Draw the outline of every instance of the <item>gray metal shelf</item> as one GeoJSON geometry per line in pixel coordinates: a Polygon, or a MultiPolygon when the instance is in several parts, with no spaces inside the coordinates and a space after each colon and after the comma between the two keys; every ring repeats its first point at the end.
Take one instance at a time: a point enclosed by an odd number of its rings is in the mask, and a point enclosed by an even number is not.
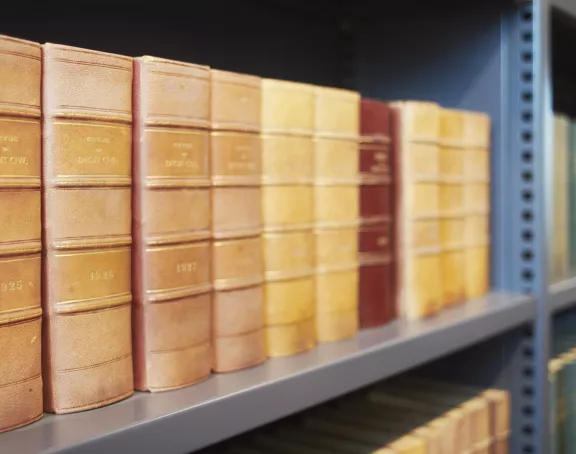
{"type": "Polygon", "coordinates": [[[448,310],[434,318],[418,321],[399,320],[387,326],[364,331],[352,339],[331,344],[324,344],[313,350],[296,356],[269,360],[265,365],[234,373],[215,375],[203,383],[180,390],[157,394],[137,393],[132,398],[104,408],[70,415],[47,415],[38,423],[0,435],[0,453],[5,454],[54,454],[122,452],[181,454],[206,446],[280,418],[477,343],[485,339],[533,321],[536,313],[536,301],[529,296],[511,295],[501,293],[478,299],[448,310]]]}
{"type": "Polygon", "coordinates": [[[550,286],[551,304],[551,308],[552,312],[557,312],[576,306],[576,278],[572,278],[550,286]]]}

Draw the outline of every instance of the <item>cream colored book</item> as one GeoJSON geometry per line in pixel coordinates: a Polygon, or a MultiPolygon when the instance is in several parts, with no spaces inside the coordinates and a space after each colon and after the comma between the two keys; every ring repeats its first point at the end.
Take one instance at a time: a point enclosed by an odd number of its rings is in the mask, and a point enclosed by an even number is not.
{"type": "Polygon", "coordinates": [[[550,283],[558,282],[567,278],[568,272],[569,255],[568,210],[568,171],[569,129],[570,123],[568,117],[556,113],[554,120],[554,158],[553,201],[553,213],[552,226],[550,234],[550,249],[551,253],[550,262],[550,283]]]}

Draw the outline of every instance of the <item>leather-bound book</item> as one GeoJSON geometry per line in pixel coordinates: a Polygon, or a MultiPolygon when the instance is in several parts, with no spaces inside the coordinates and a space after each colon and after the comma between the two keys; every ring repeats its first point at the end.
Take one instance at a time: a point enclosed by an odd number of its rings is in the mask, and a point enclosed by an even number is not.
{"type": "Polygon", "coordinates": [[[441,259],[443,306],[450,306],[464,301],[466,297],[465,290],[465,234],[465,185],[464,112],[453,109],[442,109],[440,117],[440,133],[439,166],[440,175],[439,196],[440,222],[440,235],[442,252],[441,259]]]}
{"type": "Polygon", "coordinates": [[[316,265],[316,329],[319,342],[328,342],[350,337],[356,333],[359,325],[358,316],[358,264],[359,180],[358,163],[360,95],[352,91],[316,86],[315,91],[314,183],[314,206],[316,265]]]}
{"type": "Polygon", "coordinates": [[[39,44],[0,35],[0,359],[0,432],[16,428],[38,420],[42,415],[41,336],[41,195],[40,191],[41,155],[40,93],[41,89],[41,48],[39,44]]]}
{"type": "Polygon", "coordinates": [[[278,356],[294,354],[311,348],[316,344],[315,325],[313,206],[313,159],[314,93],[313,86],[265,78],[262,82],[262,185],[263,249],[265,279],[264,294],[267,351],[269,356],[278,356]]]}
{"type": "MultiPolygon", "coordinates": [[[[467,299],[485,295],[489,291],[490,285],[490,146],[491,141],[490,132],[490,116],[477,112],[466,112],[464,120],[465,154],[466,170],[465,196],[465,291],[467,299]]],[[[567,224],[564,229],[557,232],[560,236],[564,231],[562,251],[564,273],[567,266],[567,224]]],[[[566,196],[564,198],[562,221],[562,226],[567,223],[565,205],[566,196]]],[[[566,178],[565,176],[561,188],[562,194],[566,194],[566,178]]],[[[567,169],[563,166],[563,175],[567,169]]]]}
{"type": "Polygon", "coordinates": [[[47,412],[65,413],[95,408],[126,398],[133,393],[131,325],[131,170],[133,61],[128,57],[47,43],[43,48],[43,225],[44,235],[43,294],[44,317],[43,336],[44,404],[47,412]]]}
{"type": "Polygon", "coordinates": [[[222,71],[211,70],[211,177],[212,185],[211,224],[213,240],[212,253],[213,307],[212,315],[213,361],[213,371],[224,372],[249,367],[263,362],[266,358],[264,332],[262,242],[261,193],[261,142],[260,138],[261,84],[260,78],[253,76],[222,71]]]}
{"type": "Polygon", "coordinates": [[[399,121],[398,162],[398,180],[400,184],[397,209],[396,240],[400,262],[398,269],[398,313],[412,319],[434,315],[441,309],[443,297],[441,267],[441,247],[439,217],[439,154],[440,108],[436,103],[419,101],[404,101],[392,104],[398,111],[399,121]]]}
{"type": "Polygon", "coordinates": [[[393,208],[394,204],[393,183],[393,157],[391,153],[391,119],[389,106],[384,102],[362,98],[360,109],[360,132],[361,136],[359,157],[360,183],[359,271],[359,312],[360,328],[366,328],[381,325],[391,320],[395,293],[393,262],[394,245],[393,208]]]}
{"type": "Polygon", "coordinates": [[[139,390],[160,391],[186,386],[206,378],[211,372],[211,289],[210,260],[211,256],[210,233],[209,111],[210,100],[209,68],[201,66],[151,57],[142,57],[134,60],[133,227],[133,339],[135,388],[139,390]]]}

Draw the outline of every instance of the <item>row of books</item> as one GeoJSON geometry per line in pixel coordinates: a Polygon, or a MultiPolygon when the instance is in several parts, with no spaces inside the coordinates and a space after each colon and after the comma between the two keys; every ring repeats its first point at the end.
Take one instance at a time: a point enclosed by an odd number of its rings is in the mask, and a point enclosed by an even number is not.
{"type": "Polygon", "coordinates": [[[509,450],[510,420],[510,397],[508,392],[500,389],[481,389],[411,376],[402,376],[390,381],[379,384],[319,406],[295,416],[244,435],[223,444],[206,449],[200,454],[334,454],[460,454],[464,453],[507,454],[509,450]]]}
{"type": "Polygon", "coordinates": [[[62,413],[87,410],[122,400],[137,391],[165,391],[191,385],[216,372],[233,371],[262,363],[267,357],[299,353],[321,343],[352,337],[359,328],[383,324],[399,314],[413,318],[434,315],[443,308],[488,291],[490,119],[484,114],[447,109],[430,102],[407,101],[390,104],[361,98],[357,92],[267,79],[153,57],[133,58],[54,44],[39,44],[2,36],[0,44],[0,294],[0,431],[37,421],[44,411],[62,413]]]}
{"type": "Polygon", "coordinates": [[[554,118],[554,127],[553,184],[552,188],[553,194],[553,216],[551,228],[549,255],[549,278],[551,283],[556,283],[576,276],[576,121],[563,114],[557,113],[554,118]]]}
{"type": "Polygon", "coordinates": [[[555,333],[552,344],[552,357],[548,365],[549,378],[550,432],[550,454],[565,454],[576,452],[576,408],[574,404],[576,400],[576,335],[568,332],[555,333]]]}

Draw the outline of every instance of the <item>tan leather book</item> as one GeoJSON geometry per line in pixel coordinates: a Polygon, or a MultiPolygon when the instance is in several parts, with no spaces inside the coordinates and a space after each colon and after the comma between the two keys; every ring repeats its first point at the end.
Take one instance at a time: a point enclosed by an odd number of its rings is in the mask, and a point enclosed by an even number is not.
{"type": "Polygon", "coordinates": [[[553,191],[553,214],[552,227],[553,235],[550,236],[550,260],[549,270],[551,283],[555,283],[563,280],[568,277],[569,258],[569,249],[570,251],[569,238],[568,171],[567,171],[569,160],[570,121],[567,116],[559,114],[555,114],[554,119],[554,157],[553,172],[554,176],[553,191]]]}
{"type": "Polygon", "coordinates": [[[464,126],[466,147],[465,152],[466,173],[465,196],[466,217],[465,234],[465,268],[466,298],[472,298],[485,295],[490,289],[490,134],[490,116],[477,112],[465,112],[464,126]]]}
{"type": "Polygon", "coordinates": [[[147,56],[134,59],[133,225],[133,339],[135,388],[144,391],[163,391],[187,386],[206,378],[211,372],[211,282],[210,268],[211,250],[210,240],[209,101],[210,97],[209,68],[147,56]]]}
{"type": "Polygon", "coordinates": [[[131,187],[132,97],[133,62],[129,57],[46,43],[43,47],[43,218],[44,240],[43,289],[44,322],[43,337],[44,404],[45,411],[65,413],[95,408],[126,398],[133,393],[131,325],[131,187]]]}
{"type": "Polygon", "coordinates": [[[358,241],[359,209],[359,129],[360,95],[352,91],[316,86],[315,91],[314,181],[314,228],[316,259],[316,329],[319,342],[329,342],[353,336],[358,330],[358,241]]]}
{"type": "Polygon", "coordinates": [[[261,113],[262,129],[262,185],[263,251],[265,280],[264,295],[266,326],[266,340],[268,356],[279,356],[295,354],[309,349],[316,345],[314,314],[315,312],[313,210],[313,143],[312,136],[314,125],[314,91],[312,86],[298,83],[269,79],[262,79],[262,109],[261,113]]]}
{"type": "Polygon", "coordinates": [[[455,109],[441,109],[440,124],[439,170],[440,176],[439,195],[441,255],[442,288],[443,294],[443,306],[450,306],[462,302],[466,299],[465,274],[464,266],[465,262],[465,222],[466,218],[465,203],[465,167],[464,116],[463,112],[455,109]]]}
{"type": "Polygon", "coordinates": [[[491,419],[490,428],[492,439],[492,454],[508,454],[509,450],[509,442],[511,422],[510,395],[509,391],[494,389],[489,389],[482,394],[488,400],[491,419]]]}
{"type": "Polygon", "coordinates": [[[398,170],[400,183],[397,212],[398,219],[396,232],[398,252],[401,262],[398,267],[398,313],[410,319],[425,317],[435,314],[443,307],[441,237],[439,217],[440,213],[440,198],[439,183],[440,177],[439,154],[440,108],[436,103],[416,101],[405,101],[391,104],[397,109],[400,119],[399,136],[398,170]]]}
{"type": "Polygon", "coordinates": [[[0,365],[0,432],[6,431],[34,422],[42,417],[41,335],[41,191],[41,119],[41,49],[40,44],[0,35],[0,350],[2,354],[0,365]]]}
{"type": "Polygon", "coordinates": [[[261,82],[258,77],[211,69],[211,104],[210,115],[212,127],[210,147],[212,196],[211,201],[212,259],[213,302],[212,321],[213,354],[212,367],[215,372],[227,372],[259,364],[266,359],[264,332],[262,243],[261,188],[261,141],[259,136],[261,121],[261,82]]]}

